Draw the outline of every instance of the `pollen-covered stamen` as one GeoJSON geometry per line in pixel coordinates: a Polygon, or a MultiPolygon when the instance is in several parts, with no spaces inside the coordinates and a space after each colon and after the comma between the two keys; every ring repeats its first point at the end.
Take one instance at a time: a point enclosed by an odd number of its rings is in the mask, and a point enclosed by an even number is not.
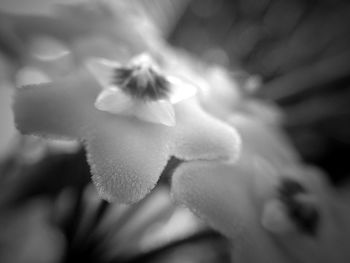
{"type": "Polygon", "coordinates": [[[161,75],[155,67],[152,62],[148,61],[141,60],[132,62],[130,66],[121,67],[115,69],[115,72],[113,82],[116,85],[126,93],[130,95],[139,99],[144,99],[155,100],[164,99],[168,98],[170,89],[169,87],[170,85],[164,76],[161,75]]]}

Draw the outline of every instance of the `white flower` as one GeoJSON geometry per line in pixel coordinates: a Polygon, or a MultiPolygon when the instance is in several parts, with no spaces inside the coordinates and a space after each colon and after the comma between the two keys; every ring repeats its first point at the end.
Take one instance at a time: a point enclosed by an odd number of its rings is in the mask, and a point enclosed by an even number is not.
{"type": "Polygon", "coordinates": [[[114,114],[119,114],[127,116],[133,116],[143,121],[162,124],[168,126],[176,126],[176,119],[173,105],[194,96],[196,92],[196,88],[192,85],[188,85],[176,78],[162,75],[155,63],[148,54],[141,54],[130,61],[130,63],[124,66],[117,62],[104,59],[91,59],[87,64],[88,68],[102,87],[102,90],[95,102],[95,107],[100,110],[114,114]]]}
{"type": "MultiPolygon", "coordinates": [[[[163,170],[171,157],[190,162],[197,160],[215,160],[235,162],[240,154],[240,137],[234,128],[206,113],[195,98],[176,103],[189,96],[189,92],[173,92],[175,91],[193,91],[197,90],[179,79],[163,78],[171,84],[164,86],[160,85],[163,89],[148,90],[152,85],[147,85],[149,80],[160,80],[159,75],[154,75],[155,67],[141,67],[140,62],[133,62],[126,66],[111,67],[119,74],[115,82],[103,73],[113,73],[112,69],[98,63],[102,67],[91,67],[95,69],[109,69],[104,71],[95,71],[93,75],[85,69],[72,69],[70,74],[59,78],[53,78],[52,82],[32,85],[25,84],[24,88],[16,89],[13,106],[16,126],[22,134],[28,134],[42,136],[46,138],[63,138],[76,139],[84,143],[91,171],[92,177],[101,196],[108,201],[114,201],[122,203],[133,203],[139,201],[155,187],[163,170]],[[150,105],[160,105],[163,101],[169,103],[174,109],[176,116],[176,126],[157,125],[154,121],[170,123],[168,119],[160,118],[165,115],[160,107],[155,107],[152,113],[150,105]],[[125,105],[118,103],[119,96],[113,96],[114,90],[126,100],[125,105]],[[133,85],[119,82],[123,79],[130,81],[133,85]],[[102,96],[107,93],[112,92],[112,96],[102,96]],[[117,110],[120,105],[124,105],[124,109],[117,110]],[[119,77],[123,72],[124,78],[119,77]],[[145,112],[141,111],[146,108],[145,112]]],[[[37,76],[34,80],[42,82],[37,76]]]]}

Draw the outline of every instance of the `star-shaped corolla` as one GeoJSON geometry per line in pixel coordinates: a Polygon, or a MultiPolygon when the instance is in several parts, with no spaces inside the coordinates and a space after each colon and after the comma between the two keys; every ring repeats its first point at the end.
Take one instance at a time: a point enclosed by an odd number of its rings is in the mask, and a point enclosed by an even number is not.
{"type": "Polygon", "coordinates": [[[138,58],[124,67],[118,66],[117,73],[126,73],[122,69],[129,68],[131,76],[131,86],[111,80],[106,82],[105,73],[110,71],[101,70],[100,74],[93,70],[94,74],[84,68],[72,73],[71,75],[50,83],[26,86],[18,90],[15,96],[14,105],[15,120],[18,128],[22,133],[38,135],[48,137],[64,137],[80,139],[86,147],[87,155],[94,181],[102,197],[108,200],[126,203],[136,202],[145,196],[155,185],[161,173],[172,156],[185,161],[196,160],[221,160],[232,161],[238,158],[240,146],[240,138],[235,129],[209,115],[202,110],[195,97],[188,98],[189,93],[185,91],[186,96],[176,99],[177,89],[195,89],[179,79],[164,77],[169,84],[164,93],[153,93],[146,88],[151,84],[142,77],[149,76],[149,69],[144,72],[142,66],[138,67],[138,58]],[[168,107],[163,107],[162,102],[167,103],[168,107]],[[169,114],[171,107],[175,114],[169,114]],[[127,88],[138,88],[133,91],[127,88]]]}
{"type": "Polygon", "coordinates": [[[96,100],[95,105],[97,109],[115,114],[134,116],[144,121],[155,123],[159,123],[168,126],[175,126],[176,122],[175,117],[175,112],[172,104],[178,103],[195,95],[196,89],[193,85],[189,85],[179,82],[179,80],[173,77],[164,77],[150,56],[146,54],[141,54],[133,59],[126,67],[116,62],[100,59],[90,60],[88,67],[92,73],[100,83],[103,89],[96,100]]]}

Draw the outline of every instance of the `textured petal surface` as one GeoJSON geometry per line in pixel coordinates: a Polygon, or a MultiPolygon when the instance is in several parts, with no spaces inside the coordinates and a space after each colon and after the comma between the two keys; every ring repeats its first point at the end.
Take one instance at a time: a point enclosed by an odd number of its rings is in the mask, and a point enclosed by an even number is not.
{"type": "Polygon", "coordinates": [[[110,88],[102,91],[97,98],[95,103],[95,107],[100,110],[112,113],[117,114],[130,110],[133,105],[133,102],[130,96],[126,95],[125,93],[118,89],[114,88],[110,88]]]}
{"type": "Polygon", "coordinates": [[[276,262],[290,262],[283,258],[279,251],[273,244],[271,239],[260,225],[260,220],[258,204],[258,197],[255,192],[253,174],[245,171],[242,167],[236,165],[232,166],[218,163],[211,163],[202,161],[184,164],[178,168],[173,177],[172,186],[173,195],[176,200],[184,204],[215,228],[233,239],[234,245],[235,262],[264,262],[269,263],[276,262]]]}
{"type": "Polygon", "coordinates": [[[283,247],[288,254],[293,255],[296,262],[315,262],[326,263],[331,262],[344,263],[348,262],[350,253],[348,248],[348,221],[348,217],[344,217],[346,210],[338,210],[336,207],[337,201],[333,199],[334,193],[322,172],[314,168],[302,166],[293,168],[289,167],[285,167],[282,171],[283,176],[297,180],[308,190],[309,196],[318,209],[320,220],[316,235],[312,236],[304,234],[300,232],[293,232],[286,235],[275,235],[274,237],[279,244],[283,247]],[[344,224],[344,218],[347,222],[344,224]],[[338,212],[343,213],[341,216],[338,212]]]}
{"type": "Polygon", "coordinates": [[[175,126],[176,124],[175,114],[174,109],[171,103],[170,102],[159,100],[161,101],[147,102],[141,102],[135,105],[134,112],[134,113],[138,118],[147,122],[166,125],[167,126],[175,126]]]}
{"type": "Polygon", "coordinates": [[[168,145],[169,137],[169,128],[149,123],[141,122],[135,118],[124,117],[105,113],[100,127],[97,127],[95,131],[87,137],[86,142],[88,157],[92,172],[94,181],[101,196],[107,200],[125,203],[132,203],[141,199],[153,188],[157,181],[169,158],[169,149],[168,145]]]}
{"type": "Polygon", "coordinates": [[[15,95],[14,102],[15,121],[18,129],[23,133],[28,134],[35,134],[47,136],[64,137],[80,137],[88,129],[87,126],[94,124],[94,120],[98,117],[99,112],[94,106],[94,101],[100,89],[95,81],[89,76],[82,72],[63,80],[47,84],[27,86],[17,90],[15,95]]]}
{"type": "Polygon", "coordinates": [[[231,127],[209,115],[202,110],[194,99],[190,99],[174,105],[177,122],[176,128],[174,130],[174,145],[173,154],[177,157],[184,160],[215,159],[227,159],[234,160],[238,158],[240,151],[240,137],[234,128],[231,127]]]}

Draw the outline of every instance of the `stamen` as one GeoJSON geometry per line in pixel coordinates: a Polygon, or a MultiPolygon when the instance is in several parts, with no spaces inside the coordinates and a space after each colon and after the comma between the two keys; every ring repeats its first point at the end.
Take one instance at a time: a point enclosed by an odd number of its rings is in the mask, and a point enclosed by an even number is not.
{"type": "Polygon", "coordinates": [[[279,191],[280,199],[286,207],[289,217],[294,223],[300,231],[311,236],[316,236],[320,221],[320,213],[315,203],[309,202],[300,197],[310,196],[310,194],[307,189],[303,187],[300,183],[294,180],[290,179],[283,179],[279,191]]]}
{"type": "Polygon", "coordinates": [[[287,203],[288,213],[290,217],[295,223],[297,226],[302,232],[311,236],[315,236],[317,235],[317,231],[320,223],[320,214],[317,208],[314,204],[300,201],[301,200],[289,200],[291,201],[287,203]]]}
{"type": "Polygon", "coordinates": [[[139,99],[150,100],[155,100],[164,99],[168,98],[170,87],[169,89],[170,83],[166,79],[157,69],[155,65],[151,59],[145,59],[143,54],[143,58],[137,58],[131,62],[129,66],[122,67],[115,69],[113,84],[116,85],[126,93],[134,97],[139,99]]]}
{"type": "Polygon", "coordinates": [[[291,198],[298,194],[305,193],[307,192],[305,188],[298,182],[294,180],[287,178],[283,178],[279,190],[281,197],[287,199],[287,198],[291,198]]]}
{"type": "Polygon", "coordinates": [[[126,68],[121,68],[115,69],[113,83],[111,83],[120,86],[124,84],[125,80],[129,79],[131,77],[132,73],[132,69],[128,68],[124,67],[126,68]]]}

